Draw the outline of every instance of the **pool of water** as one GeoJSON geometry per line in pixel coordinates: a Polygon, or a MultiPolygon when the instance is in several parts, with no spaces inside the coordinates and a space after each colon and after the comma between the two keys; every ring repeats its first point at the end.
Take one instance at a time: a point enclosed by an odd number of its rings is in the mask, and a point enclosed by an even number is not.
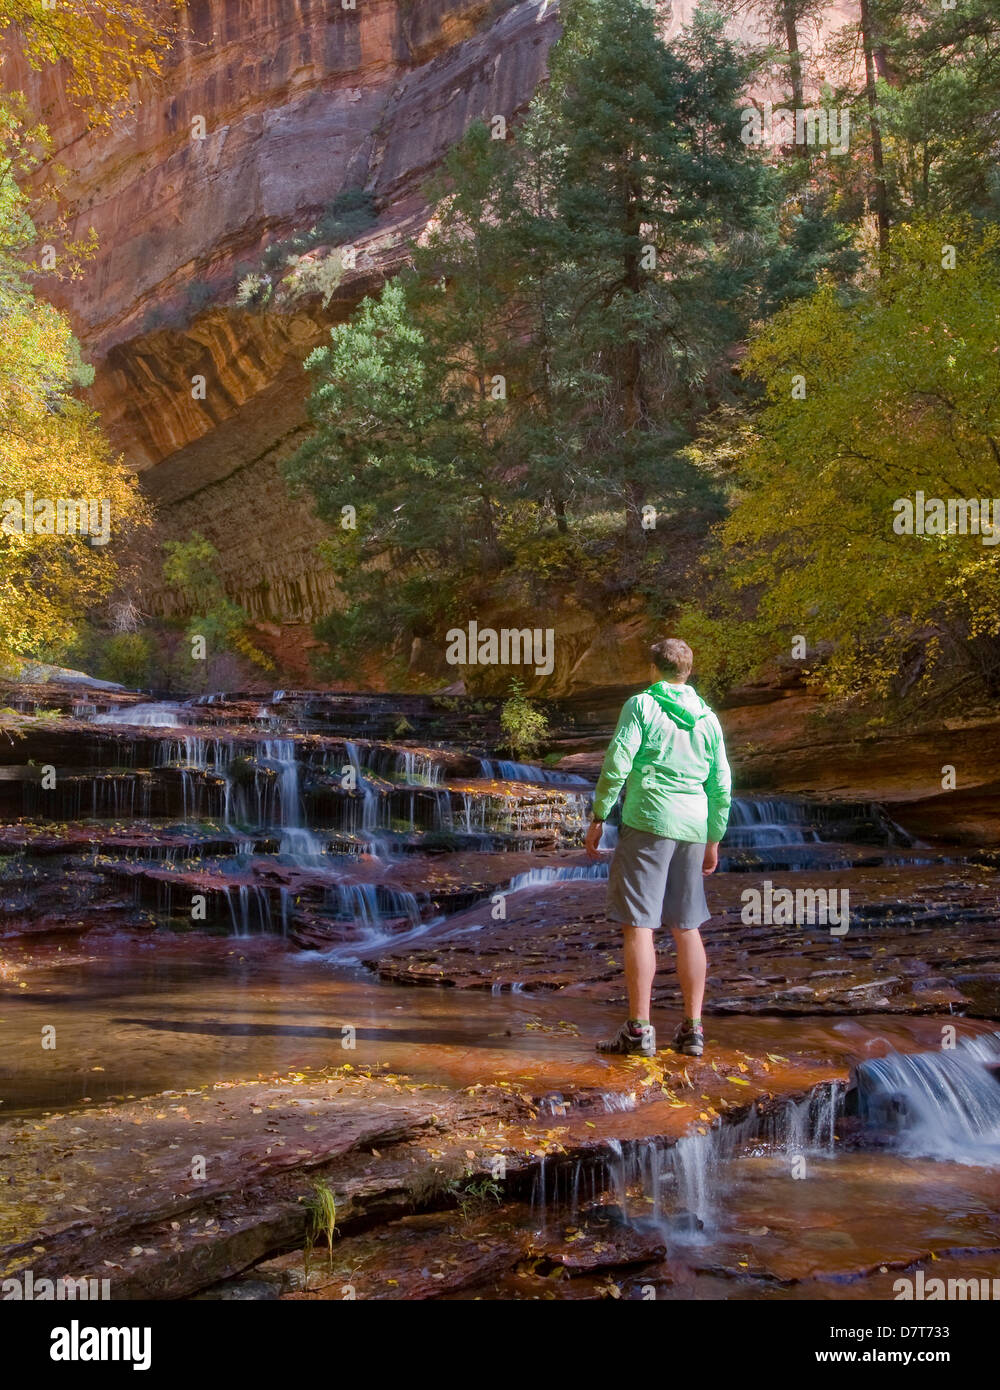
{"type": "MultiPolygon", "coordinates": [[[[538,1073],[547,1088],[599,1085],[616,1074],[617,1062],[596,1056],[592,1041],[607,1032],[613,1010],[591,1001],[537,994],[405,987],[379,981],[364,969],[345,967],[261,938],[246,942],[190,936],[172,939],[161,935],[147,944],[109,937],[83,955],[34,949],[32,968],[23,973],[24,988],[5,987],[0,1005],[0,1093],[4,1115],[100,1102],[115,1096],[139,1096],[222,1080],[247,1079],[309,1066],[382,1064],[420,1079],[466,1085],[498,1075],[538,1073]],[[548,1025],[544,1033],[526,1028],[532,1020],[548,1025]]],[[[787,1052],[794,1049],[843,1061],[937,1044],[942,1019],[873,1017],[840,1019],[721,1018],[710,1021],[709,1036],[749,1050],[787,1052]]]]}

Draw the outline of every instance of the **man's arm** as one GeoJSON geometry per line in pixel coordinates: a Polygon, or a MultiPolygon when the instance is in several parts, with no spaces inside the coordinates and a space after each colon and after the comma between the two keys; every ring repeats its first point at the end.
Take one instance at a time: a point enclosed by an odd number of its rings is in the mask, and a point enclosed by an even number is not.
{"type": "Polygon", "coordinates": [[[623,707],[614,735],[605,756],[595,791],[592,814],[592,821],[587,833],[585,847],[589,858],[596,858],[604,822],[616,803],[621,788],[628,776],[635,756],[641,746],[644,734],[644,727],[639,717],[637,697],[632,697],[623,707]]]}
{"type": "Polygon", "coordinates": [[[719,738],[713,753],[711,770],[704,784],[708,802],[708,823],[706,852],[703,872],[707,874],[714,872],[718,862],[718,845],[726,831],[731,803],[731,771],[728,763],[721,726],[715,720],[719,738]]]}

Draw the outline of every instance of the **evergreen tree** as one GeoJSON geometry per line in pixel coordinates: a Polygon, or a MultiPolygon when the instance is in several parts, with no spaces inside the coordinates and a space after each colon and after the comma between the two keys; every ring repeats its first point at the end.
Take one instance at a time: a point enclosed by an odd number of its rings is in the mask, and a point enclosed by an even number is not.
{"type": "Polygon", "coordinates": [[[565,31],[552,59],[553,105],[565,156],[557,202],[576,276],[571,327],[578,355],[592,377],[587,449],[625,504],[627,548],[634,551],[643,538],[642,506],[667,496],[681,500],[694,481],[682,454],[693,424],[709,399],[726,346],[741,336],[763,266],[763,228],[774,187],[759,159],[741,140],[741,98],[750,70],[722,34],[722,19],[699,10],[690,31],[669,47],[659,35],[655,12],[640,0],[572,0],[565,12],[565,31]]]}
{"type": "Polygon", "coordinates": [[[516,270],[505,251],[498,195],[503,147],[478,123],[448,158],[444,175],[449,191],[440,197],[424,243],[414,250],[414,268],[385,286],[378,297],[365,299],[350,321],[331,330],[331,344],[312,353],[305,364],[317,379],[309,406],[315,433],[284,467],[289,483],[312,492],[320,516],[335,523],[338,533],[327,549],[348,605],[326,625],[325,633],[338,641],[392,640],[428,631],[469,582],[486,583],[504,563],[501,529],[510,461],[504,425],[506,399],[504,348],[514,330],[510,293],[516,270]]]}
{"type": "Polygon", "coordinates": [[[691,32],[670,48],[659,38],[654,14],[639,0],[570,0],[548,87],[539,92],[512,139],[475,123],[447,161],[428,232],[413,253],[413,269],[362,306],[306,364],[317,378],[310,409],[316,433],[286,466],[288,480],[314,494],[320,514],[338,527],[329,551],[346,604],[322,629],[338,645],[428,635],[462,602],[512,600],[539,580],[593,578],[594,567],[572,530],[574,513],[622,507],[629,564],[604,552],[618,588],[637,582],[643,505],[685,507],[706,496],[706,476],[683,455],[696,420],[733,375],[725,354],[757,305],[769,248],[765,214],[776,185],[741,136],[740,96],[749,68],[721,35],[720,21],[699,15],[691,32]],[[541,555],[537,538],[551,527],[553,545],[541,555]]]}

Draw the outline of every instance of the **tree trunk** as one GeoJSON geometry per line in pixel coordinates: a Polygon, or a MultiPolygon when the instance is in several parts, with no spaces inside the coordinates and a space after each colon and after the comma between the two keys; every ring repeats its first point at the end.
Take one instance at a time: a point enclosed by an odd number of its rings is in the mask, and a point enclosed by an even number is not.
{"type": "MultiPolygon", "coordinates": [[[[625,529],[625,554],[634,553],[646,539],[641,522],[643,500],[641,486],[636,476],[635,446],[646,416],[644,394],[642,350],[639,343],[630,339],[622,350],[622,412],[623,450],[625,466],[624,491],[626,508],[625,529]]],[[[623,265],[624,288],[627,295],[637,297],[642,291],[642,274],[638,244],[641,228],[641,189],[634,178],[627,178],[624,185],[623,227],[627,241],[623,265]]]]}
{"type": "Polygon", "coordinates": [[[889,233],[890,221],[876,86],[877,75],[875,57],[877,46],[871,0],[860,0],[860,23],[865,63],[866,85],[874,176],[874,205],[877,219],[880,275],[884,275],[888,265],[889,233]]]}
{"type": "MultiPolygon", "coordinates": [[[[804,108],[804,94],[803,75],[797,28],[797,18],[795,0],[781,0],[781,21],[784,28],[788,53],[789,73],[792,95],[793,108],[796,113],[804,108]]],[[[794,143],[794,153],[800,158],[808,158],[808,149],[804,140],[798,140],[798,122],[796,118],[796,133],[794,143]]]]}

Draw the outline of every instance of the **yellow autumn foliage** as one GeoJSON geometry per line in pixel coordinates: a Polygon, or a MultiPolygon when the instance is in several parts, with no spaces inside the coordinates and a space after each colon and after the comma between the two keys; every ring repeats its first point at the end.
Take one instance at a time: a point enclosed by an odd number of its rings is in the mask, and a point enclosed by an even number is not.
{"type": "Polygon", "coordinates": [[[72,395],[77,364],[75,344],[65,317],[29,293],[0,289],[0,518],[0,662],[9,663],[12,657],[40,654],[69,640],[86,611],[114,588],[117,579],[116,550],[148,516],[134,476],[110,452],[93,412],[72,395]],[[107,546],[92,545],[90,536],[31,534],[23,521],[26,493],[30,503],[70,499],[109,505],[112,540],[107,546]]]}
{"type": "MultiPolygon", "coordinates": [[[[38,203],[52,197],[52,183],[40,168],[49,147],[48,134],[22,92],[13,89],[11,74],[24,71],[18,56],[35,72],[58,64],[57,78],[70,102],[82,108],[91,126],[104,125],[135,102],[141,79],[160,73],[178,7],[174,0],[152,5],[124,0],[81,0],[48,6],[40,0],[0,0],[0,76],[7,80],[0,94],[0,665],[9,665],[19,657],[46,655],[70,641],[89,610],[113,590],[120,576],[116,558],[149,516],[134,477],[110,451],[94,414],[75,393],[90,380],[66,317],[38,296],[28,277],[38,271],[34,251],[40,238],[31,217],[38,203]],[[87,534],[81,534],[81,504],[86,504],[87,534]]],[[[94,240],[86,231],[73,243],[63,237],[62,274],[76,275],[94,240]]],[[[54,214],[53,228],[62,227],[58,205],[54,214]]]]}
{"type": "Polygon", "coordinates": [[[992,524],[1000,509],[1000,356],[995,333],[1000,317],[1000,231],[953,218],[946,223],[917,223],[895,233],[888,276],[853,302],[843,302],[831,284],[782,311],[761,328],[743,364],[763,384],[766,400],[742,436],[733,509],[720,529],[715,592],[687,624],[706,657],[738,680],[767,658],[792,655],[797,634],[819,658],[804,665],[835,696],[926,692],[931,678],[991,693],[1000,688],[1000,539],[992,524]]]}

